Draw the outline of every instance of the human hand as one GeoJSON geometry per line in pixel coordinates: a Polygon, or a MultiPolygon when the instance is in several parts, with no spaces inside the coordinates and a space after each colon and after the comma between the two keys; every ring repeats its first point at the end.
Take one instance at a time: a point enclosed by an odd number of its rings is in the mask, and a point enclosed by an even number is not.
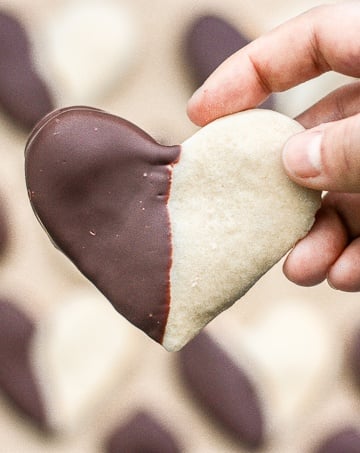
{"type": "MultiPolygon", "coordinates": [[[[345,291],[360,291],[360,82],[354,82],[333,92],[296,118],[307,130],[291,138],[283,149],[283,161],[285,169],[290,178],[301,185],[326,192],[314,226],[307,236],[299,242],[289,254],[284,264],[284,273],[293,282],[306,286],[316,285],[326,279],[332,287],[345,291]]],[[[188,105],[188,116],[197,124],[201,126],[219,117],[254,107],[263,102],[270,93],[286,90],[330,70],[354,77],[360,77],[360,4],[357,0],[340,4],[317,7],[289,21],[254,41],[227,59],[194,94],[188,105]]]]}

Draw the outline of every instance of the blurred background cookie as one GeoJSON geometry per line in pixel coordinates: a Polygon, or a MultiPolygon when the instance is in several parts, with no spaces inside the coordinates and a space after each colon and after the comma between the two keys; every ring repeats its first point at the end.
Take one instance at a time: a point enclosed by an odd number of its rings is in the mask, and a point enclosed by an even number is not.
{"type": "Polygon", "coordinates": [[[23,413],[46,432],[58,433],[75,432],[83,422],[93,419],[97,406],[111,389],[119,385],[128,370],[130,356],[136,349],[129,336],[129,329],[124,320],[119,317],[112,316],[113,312],[109,304],[96,293],[78,290],[67,297],[62,304],[38,322],[31,317],[15,303],[4,300],[0,302],[0,371],[0,388],[4,393],[20,410],[19,419],[23,413]]]}
{"type": "Polygon", "coordinates": [[[139,59],[138,51],[141,32],[139,24],[134,16],[133,8],[124,3],[113,0],[78,0],[64,2],[48,9],[46,19],[40,25],[39,35],[36,41],[39,60],[42,64],[44,73],[56,96],[56,102],[58,107],[74,104],[89,105],[102,104],[105,97],[110,96],[113,90],[123,84],[125,79],[130,77],[135,65],[139,59]]]}
{"type": "Polygon", "coordinates": [[[170,432],[161,425],[151,413],[143,412],[137,412],[128,421],[115,428],[108,438],[105,441],[105,447],[106,453],[117,453],[120,451],[127,451],[131,452],[142,451],[149,451],[167,453],[181,453],[180,445],[170,432]]]}
{"type": "Polygon", "coordinates": [[[206,331],[187,345],[179,354],[179,362],[180,370],[192,396],[205,406],[210,414],[243,444],[253,447],[267,447],[272,438],[283,435],[285,431],[293,430],[325,398],[331,389],[338,372],[339,363],[334,362],[337,347],[332,338],[332,330],[317,311],[312,309],[304,300],[281,300],[270,309],[265,310],[252,325],[245,326],[228,319],[219,321],[209,325],[206,331]]]}
{"type": "Polygon", "coordinates": [[[36,66],[34,51],[31,40],[26,29],[16,17],[6,12],[1,11],[0,14],[0,108],[9,115],[16,124],[28,130],[32,128],[39,119],[54,108],[51,90],[47,85],[44,79],[36,66]]]}

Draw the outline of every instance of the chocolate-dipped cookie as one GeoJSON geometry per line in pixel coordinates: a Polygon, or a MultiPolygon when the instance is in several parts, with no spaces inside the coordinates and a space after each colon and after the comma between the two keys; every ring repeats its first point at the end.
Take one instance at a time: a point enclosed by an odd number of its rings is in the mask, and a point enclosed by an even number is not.
{"type": "Polygon", "coordinates": [[[337,370],[336,349],[333,333],[320,313],[310,305],[299,299],[279,302],[262,311],[252,323],[242,324],[226,316],[216,320],[204,331],[185,346],[177,355],[181,376],[192,400],[198,401],[214,419],[224,429],[242,444],[254,448],[263,446],[277,436],[294,429],[326,397],[337,370]]]}
{"type": "Polygon", "coordinates": [[[18,125],[29,130],[45,115],[55,108],[70,103],[93,103],[106,96],[115,85],[129,73],[136,59],[139,36],[138,30],[130,9],[126,5],[98,0],[90,2],[79,0],[57,5],[44,15],[44,21],[38,21],[36,31],[23,25],[17,17],[6,12],[0,12],[0,107],[18,125]]]}
{"type": "Polygon", "coordinates": [[[144,412],[138,412],[126,423],[116,428],[105,442],[105,449],[106,453],[132,452],[153,453],[179,453],[182,451],[177,441],[170,432],[159,423],[150,413],[144,412]]]}
{"type": "Polygon", "coordinates": [[[54,242],[103,293],[120,313],[168,350],[178,350],[219,313],[234,303],[310,229],[320,202],[320,194],[297,186],[286,176],[281,163],[281,150],[288,137],[303,129],[297,122],[274,112],[259,110],[243,112],[214,121],[180,145],[162,146],[139,128],[125,120],[96,109],[83,107],[69,107],[46,116],[34,130],[26,145],[26,180],[31,203],[38,218],[54,242]]]}
{"type": "Polygon", "coordinates": [[[103,303],[102,298],[91,292],[73,292],[59,307],[53,309],[40,323],[36,323],[20,309],[6,301],[0,301],[0,388],[17,407],[42,429],[49,432],[73,432],[84,420],[91,419],[91,412],[126,371],[127,359],[130,355],[128,327],[120,317],[113,317],[112,308],[103,303]],[[85,307],[87,312],[84,318],[85,307]]]}
{"type": "Polygon", "coordinates": [[[27,129],[31,129],[44,115],[53,110],[54,106],[51,93],[48,87],[36,67],[32,46],[27,32],[17,18],[5,12],[0,12],[0,108],[6,112],[18,125],[27,129]]]}

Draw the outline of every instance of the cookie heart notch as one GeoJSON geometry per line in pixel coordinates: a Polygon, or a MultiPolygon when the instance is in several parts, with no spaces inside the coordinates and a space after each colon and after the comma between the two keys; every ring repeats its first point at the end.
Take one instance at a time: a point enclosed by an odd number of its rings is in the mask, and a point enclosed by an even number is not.
{"type": "Polygon", "coordinates": [[[282,168],[280,153],[285,141],[302,128],[298,123],[275,112],[263,110],[247,111],[219,119],[198,131],[181,145],[163,147],[140,129],[127,121],[97,109],[82,107],[70,107],[52,113],[38,124],[29,138],[25,153],[26,180],[29,195],[34,211],[56,246],[66,254],[86,277],[98,287],[121,314],[170,351],[178,350],[194,336],[213,318],[236,301],[310,229],[320,202],[320,194],[297,186],[288,179],[282,168]]]}

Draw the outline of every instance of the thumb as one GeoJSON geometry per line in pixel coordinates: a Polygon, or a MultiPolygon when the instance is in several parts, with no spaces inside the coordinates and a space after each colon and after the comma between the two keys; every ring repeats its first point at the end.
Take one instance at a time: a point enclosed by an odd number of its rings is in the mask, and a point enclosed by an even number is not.
{"type": "Polygon", "coordinates": [[[283,162],[286,172],[293,181],[301,185],[318,190],[344,192],[360,192],[360,113],[348,118],[318,126],[295,135],[288,140],[283,151],[283,162]]]}

